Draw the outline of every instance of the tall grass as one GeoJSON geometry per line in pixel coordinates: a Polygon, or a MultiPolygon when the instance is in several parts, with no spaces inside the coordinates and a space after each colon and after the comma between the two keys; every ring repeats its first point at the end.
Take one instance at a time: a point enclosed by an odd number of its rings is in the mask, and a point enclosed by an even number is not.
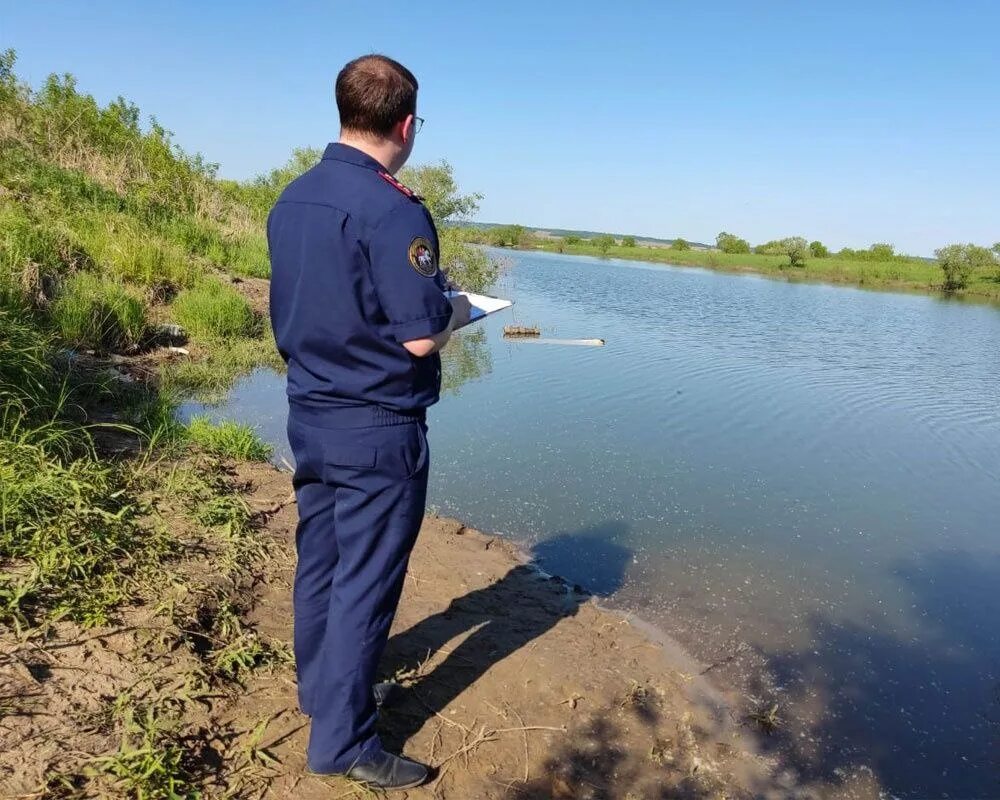
{"type": "Polygon", "coordinates": [[[173,312],[177,321],[192,335],[211,338],[224,338],[245,337],[259,335],[262,327],[261,322],[246,299],[233,289],[209,278],[192,289],[181,292],[173,305],[173,312]]]}
{"type": "Polygon", "coordinates": [[[71,345],[103,351],[125,352],[138,349],[146,337],[148,325],[146,304],[138,292],[113,279],[107,279],[88,272],[80,272],[65,281],[50,311],[52,323],[64,341],[71,345]]]}
{"type": "Polygon", "coordinates": [[[238,460],[266,461],[271,455],[274,449],[264,442],[250,425],[228,420],[214,423],[204,416],[196,416],[189,421],[188,428],[189,438],[207,452],[238,460]]]}

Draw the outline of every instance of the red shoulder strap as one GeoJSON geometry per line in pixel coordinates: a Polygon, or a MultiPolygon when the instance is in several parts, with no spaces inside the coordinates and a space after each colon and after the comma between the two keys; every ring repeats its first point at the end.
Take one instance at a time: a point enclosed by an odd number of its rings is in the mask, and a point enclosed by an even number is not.
{"type": "Polygon", "coordinates": [[[403,184],[390,174],[387,172],[381,171],[377,174],[404,195],[412,199],[419,200],[418,196],[408,187],[403,184]]]}

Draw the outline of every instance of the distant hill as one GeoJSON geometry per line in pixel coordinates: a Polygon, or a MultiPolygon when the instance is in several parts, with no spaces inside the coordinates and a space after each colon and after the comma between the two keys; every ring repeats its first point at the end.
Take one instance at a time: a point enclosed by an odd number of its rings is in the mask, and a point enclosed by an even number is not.
{"type": "MultiPolygon", "coordinates": [[[[543,236],[547,235],[556,237],[577,236],[584,239],[592,238],[602,235],[610,235],[618,239],[631,234],[582,230],[534,227],[529,225],[521,226],[536,235],[543,236]]],[[[653,246],[669,247],[675,239],[633,235],[637,243],[653,246]]],[[[473,222],[459,223],[463,227],[468,227],[485,230],[498,227],[505,227],[505,223],[473,222]]],[[[708,249],[714,245],[687,240],[692,247],[699,249],[708,249]]]]}

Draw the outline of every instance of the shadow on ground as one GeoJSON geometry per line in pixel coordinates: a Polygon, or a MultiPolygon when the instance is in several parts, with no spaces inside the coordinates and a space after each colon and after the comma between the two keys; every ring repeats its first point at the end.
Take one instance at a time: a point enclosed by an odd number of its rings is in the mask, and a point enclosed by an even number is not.
{"type": "MultiPolygon", "coordinates": [[[[390,675],[416,670],[429,654],[435,654],[457,637],[468,634],[430,674],[419,677],[410,688],[413,701],[407,703],[383,737],[389,747],[402,749],[403,744],[459,695],[484,675],[492,666],[515,653],[544,634],[564,618],[574,616],[589,595],[567,583],[564,592],[542,596],[536,589],[540,581],[549,580],[563,585],[561,579],[543,576],[535,566],[520,565],[513,568],[500,580],[455,599],[444,611],[427,618],[391,639],[383,659],[383,669],[390,675]]],[[[610,593],[619,587],[632,553],[612,540],[624,532],[624,524],[608,523],[571,534],[562,534],[533,549],[533,556],[540,550],[544,553],[569,552],[585,554],[588,560],[601,565],[602,590],[610,593]]]]}

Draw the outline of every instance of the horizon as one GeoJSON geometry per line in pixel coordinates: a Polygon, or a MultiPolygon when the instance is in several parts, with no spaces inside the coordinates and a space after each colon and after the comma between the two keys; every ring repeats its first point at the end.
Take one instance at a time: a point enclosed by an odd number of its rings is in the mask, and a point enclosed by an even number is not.
{"type": "Polygon", "coordinates": [[[436,3],[407,16],[401,3],[389,3],[402,23],[414,18],[416,37],[389,33],[358,11],[306,3],[278,16],[261,7],[242,7],[235,19],[228,4],[212,7],[155,2],[136,9],[105,1],[52,11],[3,2],[3,42],[18,53],[17,74],[37,88],[50,73],[70,72],[103,105],[121,94],[174,133],[176,144],[219,165],[219,177],[248,180],[286,162],[294,147],[321,147],[337,137],[332,85],[340,65],[361,52],[383,51],[411,67],[421,82],[419,113],[429,120],[418,139],[412,163],[450,162],[462,191],[485,194],[476,222],[507,219],[532,228],[598,231],[654,239],[682,238],[710,244],[723,229],[755,242],[800,235],[837,249],[890,241],[898,251],[926,257],[953,241],[990,245],[1000,239],[1000,104],[995,103],[1000,56],[990,40],[1000,8],[982,0],[942,11],[928,0],[906,4],[827,3],[807,9],[769,2],[751,11],[734,2],[721,2],[708,9],[667,9],[642,2],[624,16],[595,5],[574,5],[572,14],[522,5],[455,12],[436,3]],[[532,24],[506,35],[520,8],[532,24]],[[424,31],[447,32],[447,48],[424,31]]]}

